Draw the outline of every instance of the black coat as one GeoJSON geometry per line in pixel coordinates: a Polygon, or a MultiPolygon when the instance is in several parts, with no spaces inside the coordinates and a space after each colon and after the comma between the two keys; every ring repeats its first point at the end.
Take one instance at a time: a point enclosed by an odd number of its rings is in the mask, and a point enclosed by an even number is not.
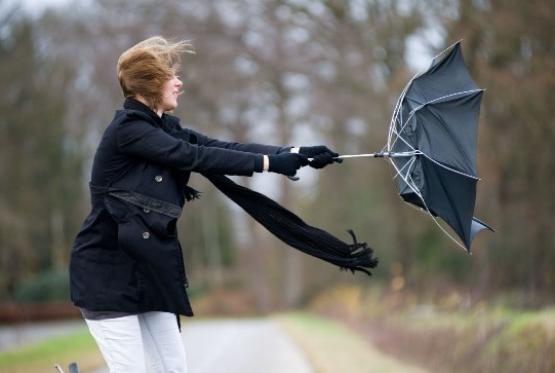
{"type": "Polygon", "coordinates": [[[176,222],[186,201],[185,190],[191,172],[249,176],[262,168],[262,154],[275,154],[291,148],[256,144],[244,144],[215,140],[195,131],[182,128],[177,117],[163,113],[162,119],[145,105],[131,98],[126,98],[122,110],[117,110],[113,119],[106,129],[94,157],[90,183],[92,208],[76,237],[71,252],[69,269],[71,298],[74,305],[91,310],[132,312],[163,311],[194,316],[186,291],[188,286],[181,246],[177,235],[176,222]]]}

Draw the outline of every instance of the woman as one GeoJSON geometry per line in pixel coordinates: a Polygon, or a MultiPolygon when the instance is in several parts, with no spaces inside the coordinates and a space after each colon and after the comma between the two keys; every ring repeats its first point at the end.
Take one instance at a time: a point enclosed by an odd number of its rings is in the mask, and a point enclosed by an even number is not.
{"type": "Polygon", "coordinates": [[[166,113],[177,107],[183,84],[176,74],[183,53],[193,51],[187,41],[171,43],[161,37],[152,37],[133,46],[120,56],[117,66],[118,78],[125,100],[106,129],[94,157],[90,182],[92,208],[75,239],[70,258],[70,278],[71,300],[79,308],[111,372],[146,372],[146,361],[150,361],[155,372],[186,372],[186,356],[180,332],[179,315],[194,316],[186,291],[188,284],[180,245],[177,235],[176,224],[185,201],[195,197],[195,191],[187,186],[191,171],[209,174],[252,176],[254,172],[273,172],[291,176],[301,167],[309,164],[317,169],[333,162],[337,154],[324,146],[306,147],[277,146],[228,142],[213,139],[193,130],[182,128],[177,117],[166,113]]]}

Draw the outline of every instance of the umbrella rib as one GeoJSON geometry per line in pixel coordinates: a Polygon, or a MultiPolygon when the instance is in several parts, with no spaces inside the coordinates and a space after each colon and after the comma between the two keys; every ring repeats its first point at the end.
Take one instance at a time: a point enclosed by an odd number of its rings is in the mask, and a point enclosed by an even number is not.
{"type": "Polygon", "coordinates": [[[484,90],[479,88],[477,89],[468,90],[460,91],[441,96],[431,100],[424,103],[412,110],[410,114],[412,114],[421,109],[425,106],[447,98],[451,98],[457,96],[461,96],[468,95],[483,91],[484,90]]]}
{"type": "MultiPolygon", "coordinates": [[[[401,139],[405,144],[415,152],[415,155],[423,155],[437,165],[452,172],[459,174],[463,176],[477,180],[481,180],[480,178],[473,175],[468,174],[450,167],[445,165],[438,161],[433,158],[427,154],[421,151],[416,149],[403,137],[398,133],[396,133],[397,137],[397,139],[401,139]]],[[[391,151],[391,148],[387,150],[391,151]]]]}
{"type": "MultiPolygon", "coordinates": [[[[398,117],[392,118],[392,120],[390,126],[390,135],[388,139],[388,149],[390,152],[392,148],[395,144],[400,137],[406,145],[413,150],[417,150],[411,145],[401,136],[400,132],[402,132],[410,119],[412,118],[412,114],[404,123],[398,117]],[[403,123],[402,127],[398,132],[395,127],[396,122],[403,123]],[[391,135],[393,132],[396,136],[392,145],[390,140],[391,139],[391,135]]],[[[402,117],[402,112],[400,113],[401,117],[402,117]]],[[[396,113],[399,114],[399,112],[396,113]]]]}
{"type": "MultiPolygon", "coordinates": [[[[414,111],[410,113],[409,117],[403,123],[402,116],[402,111],[400,112],[401,117],[399,121],[398,121],[400,125],[402,123],[401,127],[398,132],[396,128],[395,130],[395,125],[393,125],[392,129],[393,133],[395,133],[396,137],[392,144],[389,145],[391,151],[391,147],[393,147],[396,143],[398,139],[400,139],[408,146],[413,150],[416,150],[413,146],[406,141],[401,135],[401,133],[404,129],[410,120],[414,115],[414,111]]],[[[395,121],[396,123],[399,118],[396,118],[395,121]]]]}
{"type": "MultiPolygon", "coordinates": [[[[408,165],[407,176],[410,171],[410,168],[414,162],[416,158],[416,157],[412,156],[410,160],[405,163],[399,170],[399,172],[405,171],[404,170],[408,165]]],[[[399,175],[396,175],[392,178],[394,179],[399,175]]]]}
{"type": "MultiPolygon", "coordinates": [[[[462,39],[453,43],[449,46],[437,54],[432,58],[432,62],[428,68],[422,70],[417,72],[408,82],[403,89],[397,101],[393,111],[389,129],[388,136],[387,145],[389,149],[395,144],[396,140],[391,145],[391,139],[393,131],[394,124],[398,118],[399,112],[404,98],[408,89],[415,79],[423,75],[431,68],[438,57],[443,56],[450,50],[460,43],[462,39]]],[[[401,112],[400,123],[403,123],[402,112],[401,112]]]]}
{"type": "Polygon", "coordinates": [[[481,180],[481,178],[468,174],[450,167],[438,161],[426,154],[422,152],[420,153],[423,155],[435,164],[441,167],[450,171],[466,177],[471,178],[475,180],[481,180]]]}
{"type": "Polygon", "coordinates": [[[442,163],[436,160],[427,154],[421,151],[414,149],[402,136],[398,135],[398,139],[399,138],[409,147],[415,152],[415,155],[423,155],[435,164],[443,168],[455,173],[459,174],[463,176],[477,180],[481,180],[481,178],[463,172],[450,167],[445,165],[442,163]]]}
{"type": "Polygon", "coordinates": [[[401,178],[409,187],[412,191],[422,199],[421,193],[417,186],[413,183],[409,182],[408,178],[403,175],[400,171],[399,169],[393,161],[391,158],[390,161],[396,172],[401,178]]]}
{"type": "MultiPolygon", "coordinates": [[[[410,119],[414,116],[417,111],[421,109],[428,104],[433,103],[439,100],[447,97],[451,97],[457,95],[462,95],[470,93],[475,93],[484,90],[480,89],[473,90],[469,90],[457,92],[452,94],[443,96],[427,102],[418,107],[411,111],[409,116],[400,129],[398,133],[393,127],[393,131],[396,135],[396,138],[391,146],[394,146],[397,140],[400,139],[411,149],[414,151],[418,151],[400,134],[404,129],[408,123],[410,119]]],[[[477,180],[481,180],[480,178],[473,175],[468,174],[445,165],[423,152],[419,153],[425,156],[437,165],[443,167],[443,168],[461,175],[467,177],[477,180]]],[[[391,147],[387,150],[391,151],[391,147]]]]}
{"type": "Polygon", "coordinates": [[[432,219],[437,226],[454,242],[460,247],[467,252],[471,254],[462,243],[461,243],[454,237],[438,222],[436,217],[432,214],[425,201],[421,193],[411,177],[411,180],[413,184],[399,172],[399,170],[391,158],[390,160],[392,165],[398,174],[409,187],[420,199],[427,213],[432,219]]]}
{"type": "MultiPolygon", "coordinates": [[[[394,131],[395,124],[398,118],[400,112],[401,118],[401,124],[402,122],[402,113],[401,109],[402,103],[408,89],[412,83],[418,76],[422,75],[426,71],[422,71],[416,73],[409,81],[405,86],[398,99],[394,108],[390,122],[390,128],[389,126],[387,145],[390,150],[393,145],[391,143],[391,138],[394,131]]],[[[397,141],[395,139],[394,143],[397,141]]]]}
{"type": "Polygon", "coordinates": [[[472,253],[460,242],[451,234],[439,223],[437,218],[431,214],[431,213],[426,205],[426,209],[428,213],[432,218],[434,222],[443,232],[445,234],[454,242],[466,252],[472,255],[472,253]]]}
{"type": "MultiPolygon", "coordinates": [[[[390,125],[390,131],[388,139],[388,144],[389,148],[393,147],[399,138],[402,139],[400,134],[404,129],[408,123],[410,119],[414,116],[416,112],[420,110],[424,107],[428,105],[444,99],[453,97],[458,96],[462,96],[484,91],[481,89],[473,89],[471,90],[459,91],[430,100],[412,110],[409,114],[409,116],[403,123],[402,112],[403,111],[399,111],[400,104],[399,100],[394,110],[393,116],[390,125]],[[397,135],[392,144],[390,140],[392,131],[397,135]],[[395,128],[395,122],[402,123],[401,128],[397,131],[395,128]],[[398,117],[400,113],[401,118],[398,117]]],[[[403,100],[406,93],[404,90],[401,96],[403,100]]],[[[410,146],[406,141],[402,141],[406,144],[410,146]]],[[[410,147],[415,150],[412,146],[410,147]]]]}
{"type": "MultiPolygon", "coordinates": [[[[395,130],[394,129],[395,136],[396,134],[396,138],[395,140],[391,146],[394,146],[398,139],[400,139],[413,151],[420,151],[416,149],[400,134],[400,133],[395,130]]],[[[405,123],[401,130],[402,131],[408,122],[411,118],[411,116],[410,116],[405,123]]],[[[391,147],[387,150],[391,151],[391,147]]]]}
{"type": "Polygon", "coordinates": [[[443,50],[441,51],[432,58],[432,62],[426,71],[432,66],[437,58],[446,54],[447,54],[448,51],[456,46],[456,45],[461,43],[462,41],[462,39],[459,40],[453,43],[449,46],[443,50]]]}
{"type": "MultiPolygon", "coordinates": [[[[410,163],[409,168],[406,173],[407,175],[408,177],[409,175],[409,174],[412,170],[412,169],[416,162],[416,157],[414,157],[408,162],[410,163]]],[[[411,176],[411,182],[412,180],[415,186],[416,184],[412,178],[411,176]]]]}
{"type": "MultiPolygon", "coordinates": [[[[392,131],[398,136],[393,142],[393,144],[389,144],[388,140],[388,145],[390,148],[395,145],[397,139],[401,137],[400,134],[408,124],[409,120],[413,118],[417,111],[428,105],[444,99],[453,97],[458,96],[462,96],[483,91],[483,89],[475,89],[469,90],[461,91],[442,96],[426,102],[412,110],[409,114],[409,116],[403,123],[402,112],[400,112],[401,118],[395,118],[390,126],[390,132],[392,131]],[[401,124],[402,123],[401,127],[397,132],[394,125],[397,121],[401,124]]],[[[394,116],[399,114],[398,112],[394,112],[394,116]]]]}

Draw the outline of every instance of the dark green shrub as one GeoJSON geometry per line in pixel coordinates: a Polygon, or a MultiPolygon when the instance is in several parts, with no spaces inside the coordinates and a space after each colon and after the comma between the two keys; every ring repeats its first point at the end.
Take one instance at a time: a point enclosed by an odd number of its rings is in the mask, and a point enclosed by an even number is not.
{"type": "Polygon", "coordinates": [[[25,302],[36,302],[59,301],[69,301],[69,274],[67,270],[62,271],[58,270],[48,270],[37,275],[21,283],[16,290],[14,297],[14,301],[25,302]]]}

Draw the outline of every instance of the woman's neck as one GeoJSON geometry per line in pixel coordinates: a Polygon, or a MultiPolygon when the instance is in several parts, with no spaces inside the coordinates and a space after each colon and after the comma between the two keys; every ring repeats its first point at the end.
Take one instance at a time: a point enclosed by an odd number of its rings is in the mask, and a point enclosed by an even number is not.
{"type": "MultiPolygon", "coordinates": [[[[134,97],[136,100],[142,103],[152,109],[148,101],[142,96],[138,94],[137,93],[134,97]]],[[[160,117],[161,117],[163,113],[163,109],[155,108],[155,110],[152,110],[160,117]]]]}

